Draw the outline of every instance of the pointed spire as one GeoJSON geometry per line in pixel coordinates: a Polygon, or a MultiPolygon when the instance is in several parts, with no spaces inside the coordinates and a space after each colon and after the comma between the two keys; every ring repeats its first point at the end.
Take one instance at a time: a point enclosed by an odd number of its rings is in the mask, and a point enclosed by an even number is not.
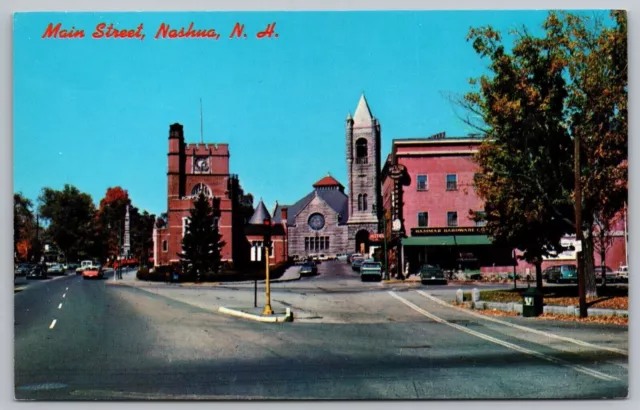
{"type": "Polygon", "coordinates": [[[349,112],[347,116],[346,121],[352,121],[353,119],[353,118],[350,112],[349,112]]]}
{"type": "Polygon", "coordinates": [[[255,210],[253,215],[249,221],[249,224],[256,224],[261,225],[264,223],[264,219],[271,219],[271,217],[263,202],[261,198],[255,210]]]}
{"type": "Polygon", "coordinates": [[[355,123],[360,124],[372,124],[373,117],[364,94],[363,92],[357,106],[353,119],[355,123]]]}

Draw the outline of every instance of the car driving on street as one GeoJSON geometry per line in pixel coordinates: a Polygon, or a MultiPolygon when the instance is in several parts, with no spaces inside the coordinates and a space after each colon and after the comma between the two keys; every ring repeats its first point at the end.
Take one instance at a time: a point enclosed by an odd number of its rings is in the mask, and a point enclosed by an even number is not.
{"type": "Polygon", "coordinates": [[[419,273],[422,284],[436,283],[442,283],[446,284],[447,282],[444,272],[439,265],[434,265],[424,264],[421,269],[419,273]]]}

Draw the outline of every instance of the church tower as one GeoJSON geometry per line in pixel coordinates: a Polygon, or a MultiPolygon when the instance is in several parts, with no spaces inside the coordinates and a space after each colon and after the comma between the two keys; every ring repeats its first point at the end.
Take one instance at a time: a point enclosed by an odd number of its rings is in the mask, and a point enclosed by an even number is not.
{"type": "Polygon", "coordinates": [[[353,117],[349,114],[346,120],[346,151],[349,186],[349,206],[348,233],[350,246],[354,252],[369,252],[369,233],[379,233],[379,221],[382,215],[381,202],[381,190],[380,179],[381,157],[380,147],[381,135],[380,125],[378,121],[372,114],[364,94],[362,94],[353,117]]]}

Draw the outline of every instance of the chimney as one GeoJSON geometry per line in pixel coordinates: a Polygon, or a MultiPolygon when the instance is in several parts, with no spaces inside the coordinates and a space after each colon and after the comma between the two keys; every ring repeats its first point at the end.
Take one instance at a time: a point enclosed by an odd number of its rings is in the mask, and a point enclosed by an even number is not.
{"type": "Polygon", "coordinates": [[[281,208],[281,220],[286,226],[287,218],[287,208],[281,208]]]}

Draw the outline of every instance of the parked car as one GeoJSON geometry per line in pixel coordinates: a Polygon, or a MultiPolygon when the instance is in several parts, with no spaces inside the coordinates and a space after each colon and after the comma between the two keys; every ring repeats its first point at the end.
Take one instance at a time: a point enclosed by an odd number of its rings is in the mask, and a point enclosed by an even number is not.
{"type": "Polygon", "coordinates": [[[349,257],[349,255],[345,253],[340,254],[336,255],[336,260],[343,262],[344,262],[348,261],[349,257]]]}
{"type": "Polygon", "coordinates": [[[348,263],[352,264],[354,258],[364,258],[364,256],[359,253],[355,253],[350,255],[349,255],[348,259],[348,263]]]}
{"type": "MultiPolygon", "coordinates": [[[[610,267],[606,266],[604,268],[606,280],[607,283],[614,283],[618,281],[618,276],[610,267]]],[[[602,279],[603,267],[601,266],[595,266],[594,269],[597,281],[601,283],[602,279]]]]}
{"type": "Polygon", "coordinates": [[[628,266],[624,265],[622,265],[615,273],[619,281],[626,282],[628,282],[628,266]]]}
{"type": "Polygon", "coordinates": [[[46,265],[38,264],[34,265],[32,265],[32,267],[29,271],[26,276],[27,279],[45,279],[47,278],[47,274],[46,265]]]}
{"type": "Polygon", "coordinates": [[[28,273],[33,267],[33,265],[29,264],[19,264],[14,270],[15,277],[16,276],[26,276],[28,273]]]}
{"type": "Polygon", "coordinates": [[[563,281],[566,282],[570,282],[577,281],[577,269],[576,265],[570,264],[564,264],[555,266],[549,268],[547,275],[547,281],[552,282],[559,283],[563,281]]]}
{"type": "Polygon", "coordinates": [[[363,262],[360,268],[360,275],[362,281],[370,280],[374,280],[378,281],[382,280],[383,273],[382,272],[382,265],[378,262],[363,262]]]}
{"type": "Polygon", "coordinates": [[[444,272],[439,265],[432,265],[426,264],[422,266],[422,267],[419,273],[422,284],[426,284],[435,282],[442,283],[446,284],[447,282],[444,272]]]}
{"type": "Polygon", "coordinates": [[[65,274],[66,271],[63,266],[59,264],[54,264],[56,265],[53,265],[47,269],[47,272],[53,275],[61,275],[65,274]]]}
{"type": "Polygon", "coordinates": [[[352,270],[357,271],[359,271],[361,267],[365,260],[364,257],[360,256],[358,257],[353,257],[352,260],[351,264],[352,266],[352,270]]]}
{"type": "Polygon", "coordinates": [[[306,262],[300,266],[300,275],[303,276],[308,276],[317,275],[318,273],[317,265],[315,263],[311,262],[306,262]]]}

